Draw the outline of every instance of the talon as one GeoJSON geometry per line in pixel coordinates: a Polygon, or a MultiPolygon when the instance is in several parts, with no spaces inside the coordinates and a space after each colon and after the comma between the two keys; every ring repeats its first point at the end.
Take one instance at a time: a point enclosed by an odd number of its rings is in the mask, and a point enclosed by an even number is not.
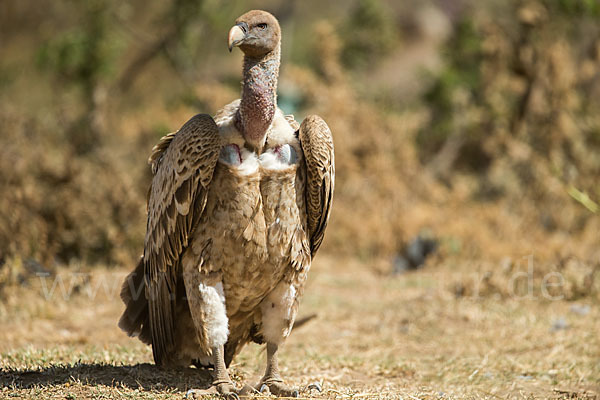
{"type": "Polygon", "coordinates": [[[195,390],[191,389],[186,392],[185,399],[193,399],[194,397],[194,391],[195,390]]]}
{"type": "Polygon", "coordinates": [[[264,383],[260,386],[259,392],[261,393],[265,393],[270,394],[270,391],[268,386],[264,383]]]}
{"type": "Polygon", "coordinates": [[[322,393],[322,387],[320,383],[318,382],[313,382],[307,386],[307,390],[315,389],[316,390],[320,393],[322,393]]]}
{"type": "Polygon", "coordinates": [[[230,400],[239,400],[239,396],[235,387],[232,382],[226,382],[228,381],[224,382],[220,382],[216,384],[216,388],[221,397],[230,400]]]}

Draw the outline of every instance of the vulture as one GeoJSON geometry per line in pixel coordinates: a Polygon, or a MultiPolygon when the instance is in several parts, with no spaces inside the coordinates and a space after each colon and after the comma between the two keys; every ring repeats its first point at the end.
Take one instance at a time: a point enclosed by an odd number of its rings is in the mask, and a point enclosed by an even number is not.
{"type": "Polygon", "coordinates": [[[151,345],[156,364],[167,368],[192,365],[212,367],[216,392],[234,399],[240,392],[231,381],[227,368],[246,343],[266,344],[267,353],[266,370],[257,388],[279,396],[297,396],[299,392],[284,383],[278,370],[277,352],[292,330],[312,260],[321,245],[330,214],[334,189],[334,150],[331,132],[324,120],[315,115],[307,116],[301,124],[278,108],[276,94],[280,61],[281,30],[277,19],[267,11],[252,10],[239,17],[227,35],[229,52],[236,46],[244,53],[241,97],[225,106],[212,117],[206,114],[195,115],[176,132],[164,136],[152,150],[149,160],[153,176],[147,199],[147,225],[143,255],[134,271],[124,280],[121,295],[126,307],[118,326],[129,335],[151,345]]]}

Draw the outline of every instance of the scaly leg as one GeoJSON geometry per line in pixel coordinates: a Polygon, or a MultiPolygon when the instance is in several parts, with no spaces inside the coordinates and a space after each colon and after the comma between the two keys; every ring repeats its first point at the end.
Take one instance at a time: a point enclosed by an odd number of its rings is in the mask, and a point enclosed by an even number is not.
{"type": "Polygon", "coordinates": [[[239,395],[249,395],[254,389],[246,385],[240,390],[236,388],[231,380],[226,367],[224,359],[224,346],[220,345],[212,348],[212,360],[214,368],[212,387],[207,390],[198,390],[192,389],[188,391],[185,397],[186,399],[193,398],[204,398],[205,396],[214,395],[215,391],[226,399],[229,400],[239,400],[239,395]]]}
{"type": "Polygon", "coordinates": [[[264,376],[263,377],[258,385],[258,390],[262,392],[265,386],[268,387],[271,393],[277,396],[288,397],[298,397],[300,391],[285,384],[284,383],[280,375],[277,358],[278,344],[274,343],[267,343],[267,364],[264,376]]]}
{"type": "Polygon", "coordinates": [[[238,399],[237,389],[235,387],[229,376],[224,360],[224,349],[223,345],[212,348],[214,371],[214,379],[213,384],[217,389],[218,393],[228,398],[238,399]]]}
{"type": "Polygon", "coordinates": [[[297,306],[297,291],[295,286],[289,281],[282,281],[275,288],[261,303],[262,331],[263,338],[267,344],[267,364],[264,377],[261,379],[257,389],[262,392],[268,388],[270,392],[278,396],[293,397],[298,397],[298,390],[290,387],[284,384],[279,371],[277,356],[277,352],[279,347],[290,334],[296,314],[297,306]]]}

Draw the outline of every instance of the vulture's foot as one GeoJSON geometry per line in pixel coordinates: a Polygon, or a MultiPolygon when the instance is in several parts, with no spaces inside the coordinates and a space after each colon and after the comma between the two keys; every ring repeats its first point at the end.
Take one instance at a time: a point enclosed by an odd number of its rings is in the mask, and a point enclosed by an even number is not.
{"type": "Polygon", "coordinates": [[[282,380],[278,379],[268,379],[266,380],[262,380],[258,385],[258,391],[266,394],[270,393],[276,396],[281,397],[299,397],[299,390],[295,388],[289,386],[285,384],[282,380]]]}
{"type": "Polygon", "coordinates": [[[270,393],[280,397],[299,397],[299,390],[286,385],[281,378],[278,365],[277,358],[278,344],[274,343],[267,343],[267,365],[265,374],[259,383],[257,389],[262,393],[270,392],[270,393]]]}
{"type": "Polygon", "coordinates": [[[239,400],[238,392],[239,392],[231,381],[221,381],[213,383],[216,387],[217,391],[224,399],[229,400],[239,400]]]}
{"type": "Polygon", "coordinates": [[[212,384],[212,388],[216,388],[216,392],[225,400],[239,400],[239,396],[240,390],[237,390],[230,378],[224,360],[224,351],[223,344],[212,348],[214,368],[214,380],[212,384]]]}

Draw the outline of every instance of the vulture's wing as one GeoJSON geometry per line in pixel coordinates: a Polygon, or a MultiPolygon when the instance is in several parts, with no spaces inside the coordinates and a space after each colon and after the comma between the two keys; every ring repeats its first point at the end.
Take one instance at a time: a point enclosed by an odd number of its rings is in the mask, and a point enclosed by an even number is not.
{"type": "Polygon", "coordinates": [[[153,150],[149,160],[154,175],[148,195],[148,216],[143,258],[153,352],[155,361],[158,365],[170,352],[174,343],[174,320],[177,278],[180,256],[187,246],[193,231],[199,220],[206,203],[208,188],[220,153],[221,143],[217,125],[209,115],[199,114],[190,119],[180,130],[163,137],[153,150]]]}
{"type": "Polygon", "coordinates": [[[299,137],[304,155],[307,173],[306,194],[306,203],[308,218],[308,227],[311,251],[313,258],[321,244],[330,214],[334,189],[335,174],[334,153],[332,134],[326,123],[319,116],[313,115],[306,118],[299,127],[299,137]]]}

